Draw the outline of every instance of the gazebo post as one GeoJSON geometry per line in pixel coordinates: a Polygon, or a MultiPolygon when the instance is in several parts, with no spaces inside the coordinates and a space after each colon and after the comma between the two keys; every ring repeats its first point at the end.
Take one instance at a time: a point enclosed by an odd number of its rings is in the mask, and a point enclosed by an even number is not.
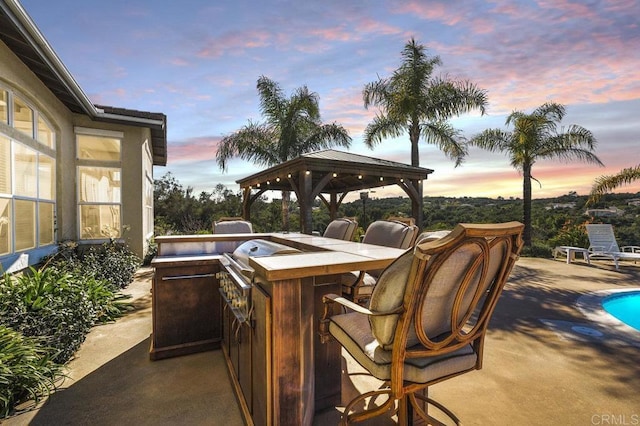
{"type": "Polygon", "coordinates": [[[335,193],[331,193],[330,196],[330,206],[329,211],[331,221],[336,219],[338,205],[337,204],[337,194],[335,193]]]}
{"type": "Polygon", "coordinates": [[[416,198],[412,204],[412,215],[415,219],[419,230],[423,229],[422,228],[423,220],[423,208],[424,204],[423,193],[423,180],[412,180],[411,183],[416,190],[417,194],[416,198]]]}
{"type": "Polygon", "coordinates": [[[311,200],[312,192],[312,172],[308,170],[304,171],[300,171],[300,188],[301,200],[299,200],[300,206],[300,215],[302,228],[302,232],[306,234],[312,234],[312,198],[311,200]]]}
{"type": "Polygon", "coordinates": [[[242,210],[243,208],[242,216],[245,220],[250,222],[251,218],[250,209],[252,203],[251,196],[251,187],[247,187],[243,188],[243,197],[242,210]]]}

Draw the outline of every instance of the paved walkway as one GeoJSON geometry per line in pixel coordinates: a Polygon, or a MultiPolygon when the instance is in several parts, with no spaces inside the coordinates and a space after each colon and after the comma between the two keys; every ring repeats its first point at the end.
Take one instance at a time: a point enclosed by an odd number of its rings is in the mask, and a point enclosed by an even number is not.
{"type": "MultiPolygon", "coordinates": [[[[562,261],[522,258],[518,263],[498,305],[485,346],[484,368],[434,386],[430,394],[449,408],[467,425],[583,425],[640,424],[640,332],[618,330],[591,320],[575,306],[580,297],[598,290],[640,288],[640,265],[625,264],[616,272],[611,262],[592,262],[591,266],[579,261],[568,265],[562,261]]],[[[215,351],[152,362],[148,359],[149,335],[151,331],[150,286],[150,270],[142,270],[128,290],[135,298],[136,310],[115,323],[97,327],[90,333],[74,361],[69,366],[69,377],[42,408],[5,420],[2,425],[242,425],[240,414],[228,380],[221,352],[215,351]]],[[[344,376],[343,381],[343,399],[373,382],[354,376],[344,376]]],[[[316,425],[337,424],[340,406],[316,416],[316,425]]],[[[358,369],[345,355],[345,364],[350,373],[358,369]]],[[[366,424],[391,424],[388,420],[380,419],[366,424]]]]}

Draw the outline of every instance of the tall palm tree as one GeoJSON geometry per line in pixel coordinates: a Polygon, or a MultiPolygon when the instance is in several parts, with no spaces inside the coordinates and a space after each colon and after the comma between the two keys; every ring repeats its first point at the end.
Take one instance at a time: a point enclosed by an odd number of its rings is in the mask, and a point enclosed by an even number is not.
{"type": "Polygon", "coordinates": [[[468,142],[472,145],[494,152],[504,152],[509,156],[512,166],[518,170],[523,176],[523,221],[525,225],[523,236],[525,246],[531,246],[532,239],[531,208],[532,193],[531,184],[532,179],[537,181],[532,175],[532,167],[538,160],[551,159],[557,159],[566,162],[573,160],[578,160],[603,166],[603,164],[593,152],[597,142],[592,132],[578,125],[569,125],[566,131],[558,130],[558,125],[565,115],[566,111],[563,105],[555,103],[546,103],[535,109],[532,114],[526,114],[520,111],[514,111],[506,118],[506,126],[513,125],[513,132],[508,132],[498,129],[489,129],[474,137],[468,142]]]}
{"type": "MultiPolygon", "coordinates": [[[[258,165],[269,167],[291,160],[303,154],[335,146],[350,147],[351,138],[343,127],[335,123],[323,124],[320,118],[318,93],[310,92],[305,85],[297,89],[288,99],[278,84],[262,75],[257,82],[257,88],[260,99],[260,110],[266,120],[262,123],[250,122],[236,132],[223,138],[219,145],[216,157],[217,163],[223,171],[227,169],[228,160],[234,156],[248,161],[252,161],[258,165]]],[[[288,212],[290,196],[290,191],[282,191],[282,218],[284,231],[289,229],[289,216],[288,212]]]]}
{"type": "MultiPolygon", "coordinates": [[[[363,88],[363,98],[365,109],[376,105],[380,110],[365,130],[364,143],[371,148],[387,137],[397,137],[407,132],[411,143],[411,165],[419,167],[419,141],[421,136],[426,143],[436,145],[449,158],[455,161],[456,166],[460,165],[467,153],[467,149],[459,131],[452,127],[447,120],[455,116],[477,109],[484,115],[487,102],[487,93],[468,81],[432,76],[435,67],[442,64],[438,56],[428,57],[425,47],[412,38],[403,48],[401,66],[388,78],[369,83],[363,88]]],[[[413,212],[419,225],[422,226],[422,204],[417,212],[413,212]]],[[[413,182],[414,188],[419,189],[417,182],[413,182]]]]}
{"type": "Polygon", "coordinates": [[[618,173],[614,175],[607,175],[597,178],[593,186],[587,203],[588,205],[597,203],[604,194],[624,184],[628,184],[640,179],[640,165],[637,166],[623,169],[618,173]]]}

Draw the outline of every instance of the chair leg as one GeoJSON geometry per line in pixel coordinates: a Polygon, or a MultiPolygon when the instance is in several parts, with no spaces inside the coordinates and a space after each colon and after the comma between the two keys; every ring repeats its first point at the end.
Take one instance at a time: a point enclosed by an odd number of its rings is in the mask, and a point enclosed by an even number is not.
{"type": "Polygon", "coordinates": [[[344,426],[369,419],[389,412],[393,413],[395,406],[395,401],[391,396],[390,389],[383,389],[365,393],[358,396],[349,402],[345,407],[344,412],[341,418],[340,425],[344,426]],[[379,406],[374,406],[361,411],[351,413],[352,409],[357,405],[363,403],[368,398],[372,399],[379,395],[387,395],[387,400],[379,406]]]}
{"type": "Polygon", "coordinates": [[[408,402],[407,395],[406,395],[398,401],[398,408],[397,413],[398,421],[398,425],[407,425],[412,424],[413,411],[410,406],[411,404],[408,402]]]}
{"type": "Polygon", "coordinates": [[[428,388],[426,388],[421,391],[415,392],[408,395],[408,397],[411,406],[414,412],[414,418],[422,419],[428,423],[425,424],[436,426],[445,426],[447,425],[428,414],[428,406],[431,405],[436,408],[450,419],[456,425],[461,425],[460,420],[448,409],[440,403],[428,397],[428,388]]]}

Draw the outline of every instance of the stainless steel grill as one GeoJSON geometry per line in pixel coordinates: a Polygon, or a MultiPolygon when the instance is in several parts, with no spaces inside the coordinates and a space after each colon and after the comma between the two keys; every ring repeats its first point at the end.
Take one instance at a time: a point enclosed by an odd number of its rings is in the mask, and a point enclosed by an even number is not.
{"type": "Polygon", "coordinates": [[[255,239],[242,243],[231,255],[223,254],[224,258],[221,263],[222,269],[217,275],[220,285],[220,291],[227,306],[234,313],[236,320],[240,323],[245,323],[249,321],[251,316],[251,288],[253,284],[254,270],[249,265],[249,258],[299,253],[300,251],[294,248],[267,240],[255,239]]]}

